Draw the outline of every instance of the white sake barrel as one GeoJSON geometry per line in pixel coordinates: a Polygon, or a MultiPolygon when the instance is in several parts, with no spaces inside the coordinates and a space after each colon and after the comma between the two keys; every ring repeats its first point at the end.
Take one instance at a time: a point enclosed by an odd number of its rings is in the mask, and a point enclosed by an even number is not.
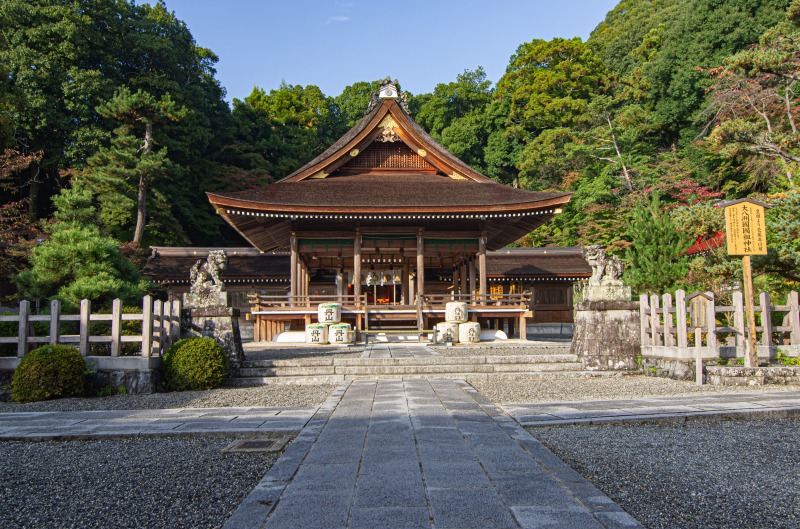
{"type": "Polygon", "coordinates": [[[328,344],[328,326],[324,324],[310,324],[306,326],[306,343],[308,344],[321,345],[328,344]]]}
{"type": "Polygon", "coordinates": [[[437,340],[441,342],[447,342],[458,343],[459,339],[459,334],[458,330],[459,324],[455,323],[446,322],[444,323],[439,323],[436,325],[437,333],[437,340]]]}
{"type": "Polygon", "coordinates": [[[464,302],[447,302],[445,309],[445,320],[449,323],[462,323],[468,321],[468,313],[467,304],[464,302]]]}
{"type": "Polygon", "coordinates": [[[476,343],[480,342],[481,334],[480,324],[476,322],[468,322],[459,324],[459,343],[476,343]]]}
{"type": "Polygon", "coordinates": [[[348,344],[352,343],[354,338],[351,325],[346,323],[331,324],[328,329],[328,337],[330,344],[348,344]]]}
{"type": "Polygon", "coordinates": [[[319,323],[339,323],[341,320],[341,305],[338,303],[324,303],[318,305],[318,319],[319,323]]]}

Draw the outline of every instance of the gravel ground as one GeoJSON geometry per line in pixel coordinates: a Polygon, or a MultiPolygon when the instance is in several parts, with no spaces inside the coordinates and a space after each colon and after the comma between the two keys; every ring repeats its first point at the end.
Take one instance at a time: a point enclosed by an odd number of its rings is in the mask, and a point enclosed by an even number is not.
{"type": "Polygon", "coordinates": [[[270,360],[324,358],[358,358],[364,353],[364,346],[359,345],[344,347],[333,346],[327,347],[279,347],[265,346],[262,344],[251,344],[245,347],[246,360],[270,360]]]}
{"type": "Polygon", "coordinates": [[[586,377],[551,379],[544,379],[523,375],[509,375],[467,379],[480,393],[497,404],[580,401],[643,398],[663,396],[764,391],[797,391],[797,386],[780,386],[776,385],[743,387],[707,385],[697,386],[692,382],[637,375],[592,378],[586,377]]]}
{"type": "Polygon", "coordinates": [[[116,528],[219,528],[243,499],[263,477],[277,458],[275,454],[255,453],[221,454],[221,450],[234,439],[194,437],[190,438],[136,438],[108,441],[30,442],[0,442],[0,526],[5,529],[116,528]]]}
{"type": "Polygon", "coordinates": [[[458,345],[450,346],[435,346],[429,348],[444,356],[504,356],[527,355],[554,354],[569,354],[571,347],[558,344],[550,345],[528,346],[509,347],[509,346],[498,347],[492,346],[462,346],[458,345]]]}
{"type": "Polygon", "coordinates": [[[7,402],[0,402],[0,413],[15,412],[38,412],[61,411],[156,409],[179,408],[189,408],[271,406],[316,406],[322,404],[336,386],[332,385],[301,385],[278,384],[247,388],[226,388],[204,391],[157,393],[149,395],[129,395],[98,398],[72,398],[22,404],[7,402]]]}
{"type": "Polygon", "coordinates": [[[800,528],[800,503],[797,492],[800,487],[800,445],[797,441],[800,435],[800,419],[773,420],[707,422],[691,422],[678,425],[575,426],[551,428],[527,428],[531,433],[648,528],[800,528]]]}

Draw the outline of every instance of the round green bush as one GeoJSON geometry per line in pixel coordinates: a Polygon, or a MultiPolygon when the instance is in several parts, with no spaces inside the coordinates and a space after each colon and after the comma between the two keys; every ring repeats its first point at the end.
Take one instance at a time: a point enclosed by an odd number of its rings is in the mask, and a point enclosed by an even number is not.
{"type": "Polygon", "coordinates": [[[17,402],[28,402],[45,400],[63,397],[77,397],[83,395],[86,366],[84,359],[75,347],[64,345],[44,345],[26,354],[14,372],[12,379],[12,399],[17,402]]]}
{"type": "Polygon", "coordinates": [[[222,346],[215,339],[204,337],[181,339],[168,348],[163,357],[163,366],[164,384],[167,389],[178,391],[206,389],[211,389],[220,386],[229,372],[228,358],[222,346]]]}

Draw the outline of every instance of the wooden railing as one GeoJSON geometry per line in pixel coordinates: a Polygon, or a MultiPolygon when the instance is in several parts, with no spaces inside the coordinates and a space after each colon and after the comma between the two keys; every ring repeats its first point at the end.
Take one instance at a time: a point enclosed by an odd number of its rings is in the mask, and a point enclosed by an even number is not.
{"type": "MultiPolygon", "coordinates": [[[[690,345],[694,329],[689,326],[691,314],[684,291],[678,290],[674,297],[670,294],[646,296],[640,296],[640,329],[643,355],[689,358],[693,354],[690,345]]],[[[761,293],[755,308],[757,319],[756,328],[759,356],[774,355],[779,349],[790,356],[797,356],[800,351],[800,311],[797,292],[790,292],[784,305],[773,304],[768,293],[761,293]],[[782,321],[781,325],[773,325],[774,314],[782,321]]],[[[743,294],[737,291],[732,294],[732,306],[718,306],[712,294],[706,293],[712,300],[704,305],[707,312],[705,319],[706,325],[701,330],[703,357],[707,358],[720,356],[743,357],[748,328],[746,324],[743,294]]]]}
{"type": "Polygon", "coordinates": [[[426,308],[444,308],[445,304],[450,301],[462,301],[473,307],[478,307],[482,306],[490,309],[505,308],[516,310],[527,310],[530,304],[531,294],[526,292],[521,293],[499,294],[477,295],[448,293],[446,294],[427,294],[423,296],[423,306],[426,308]]]}
{"type": "Polygon", "coordinates": [[[318,295],[298,296],[284,295],[280,296],[249,293],[248,298],[252,312],[280,310],[305,309],[316,311],[319,304],[324,303],[341,303],[343,307],[351,309],[362,306],[366,304],[366,293],[358,297],[351,295],[318,295]]]}
{"type": "Polygon", "coordinates": [[[17,344],[17,357],[23,357],[34,344],[65,344],[76,345],[83,356],[91,355],[91,344],[109,344],[109,354],[113,357],[120,356],[123,351],[123,344],[132,343],[139,344],[138,356],[161,356],[168,346],[180,337],[180,302],[176,300],[171,302],[154,301],[151,296],[144,296],[140,313],[125,313],[120,299],[113,300],[111,313],[92,313],[90,300],[81,300],[79,314],[62,314],[60,301],[54,299],[50,304],[50,315],[31,315],[30,303],[26,300],[20,301],[18,314],[0,316],[0,322],[15,322],[18,330],[17,335],[0,337],[0,344],[17,344]],[[141,329],[137,334],[126,333],[123,322],[139,322],[141,329]],[[47,331],[37,336],[35,330],[38,322],[47,323],[47,331]],[[98,332],[97,322],[109,322],[108,332],[98,332]]]}

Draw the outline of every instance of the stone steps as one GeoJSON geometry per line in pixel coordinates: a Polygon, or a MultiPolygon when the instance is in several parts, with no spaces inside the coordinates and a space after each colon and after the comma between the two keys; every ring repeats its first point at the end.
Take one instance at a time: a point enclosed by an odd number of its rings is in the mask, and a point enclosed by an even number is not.
{"type": "Polygon", "coordinates": [[[246,387],[277,384],[337,384],[347,380],[402,380],[425,379],[486,379],[492,377],[504,375],[523,375],[527,377],[539,378],[543,380],[570,378],[576,379],[585,378],[601,378],[625,376],[631,373],[618,371],[589,371],[571,370],[564,371],[523,372],[465,373],[443,373],[427,374],[423,373],[407,374],[335,375],[303,376],[238,377],[227,381],[226,385],[232,387],[246,387]]]}
{"type": "Polygon", "coordinates": [[[498,355],[449,357],[445,356],[393,358],[318,358],[245,361],[237,378],[230,380],[228,384],[234,386],[248,386],[272,383],[336,383],[346,380],[357,380],[397,378],[466,378],[481,376],[524,374],[556,378],[561,377],[583,375],[582,366],[576,355],[567,354],[498,355]]]}

